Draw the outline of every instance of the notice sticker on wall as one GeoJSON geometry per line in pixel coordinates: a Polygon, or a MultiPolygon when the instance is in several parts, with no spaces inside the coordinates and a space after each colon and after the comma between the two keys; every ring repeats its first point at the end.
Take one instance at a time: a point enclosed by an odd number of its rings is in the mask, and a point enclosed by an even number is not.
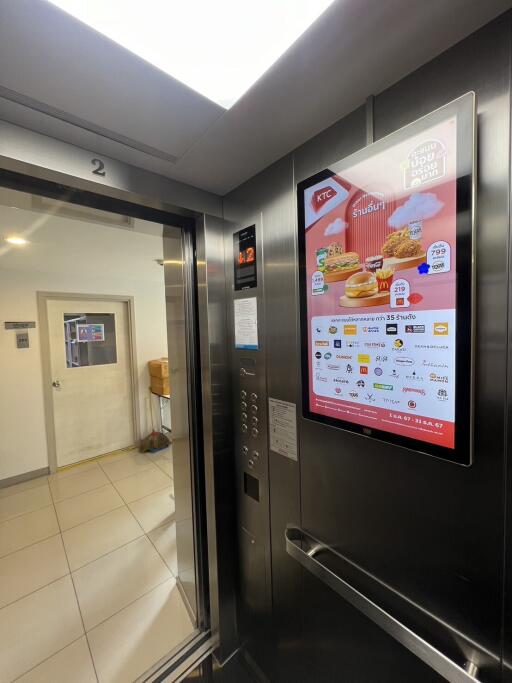
{"type": "Polygon", "coordinates": [[[89,323],[85,324],[77,324],[76,328],[77,342],[101,342],[105,341],[105,337],[104,324],[100,323],[89,323]]]}
{"type": "Polygon", "coordinates": [[[269,398],[269,421],[270,449],[275,452],[294,460],[297,460],[297,438],[296,415],[296,404],[276,399],[269,398]]]}
{"type": "Polygon", "coordinates": [[[238,299],[234,299],[234,316],[235,338],[235,348],[239,349],[254,350],[258,350],[259,346],[258,341],[257,299],[255,296],[250,298],[238,299]]]}

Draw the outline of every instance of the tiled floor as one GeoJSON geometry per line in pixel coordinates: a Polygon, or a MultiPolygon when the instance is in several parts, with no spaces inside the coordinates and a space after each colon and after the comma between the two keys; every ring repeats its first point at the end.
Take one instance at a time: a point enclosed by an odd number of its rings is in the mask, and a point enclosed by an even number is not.
{"type": "Polygon", "coordinates": [[[120,452],[44,477],[0,490],[0,683],[96,683],[131,683],[190,634],[193,627],[175,583],[176,563],[172,456],[169,448],[156,457],[131,451],[120,452]]]}

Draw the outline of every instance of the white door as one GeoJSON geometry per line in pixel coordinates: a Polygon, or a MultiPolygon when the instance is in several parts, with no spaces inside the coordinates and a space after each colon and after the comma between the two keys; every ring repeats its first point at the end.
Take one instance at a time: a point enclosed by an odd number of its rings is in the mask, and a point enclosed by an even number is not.
{"type": "Polygon", "coordinates": [[[54,426],[57,462],[58,467],[74,463],[132,445],[135,440],[133,414],[133,399],[128,308],[127,302],[83,299],[48,299],[47,304],[54,426]]]}

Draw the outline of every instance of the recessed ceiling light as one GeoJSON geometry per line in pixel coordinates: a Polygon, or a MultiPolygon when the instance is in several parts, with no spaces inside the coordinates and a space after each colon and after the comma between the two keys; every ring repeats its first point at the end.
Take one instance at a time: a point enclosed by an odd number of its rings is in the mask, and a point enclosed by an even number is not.
{"type": "Polygon", "coordinates": [[[145,0],[141,2],[121,0],[49,0],[55,5],[157,67],[225,108],[232,106],[326,9],[333,0],[227,0],[190,0],[183,2],[168,0],[145,0]]]}
{"type": "Polygon", "coordinates": [[[10,236],[5,238],[4,238],[6,242],[12,245],[19,246],[23,246],[27,244],[28,244],[28,240],[22,237],[18,236],[10,236]]]}

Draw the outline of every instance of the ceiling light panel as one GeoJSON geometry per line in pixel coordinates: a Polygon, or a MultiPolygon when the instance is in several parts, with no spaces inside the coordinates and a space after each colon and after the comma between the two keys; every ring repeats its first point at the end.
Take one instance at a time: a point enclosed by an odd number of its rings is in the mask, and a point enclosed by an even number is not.
{"type": "Polygon", "coordinates": [[[223,107],[228,108],[262,75],[323,12],[334,0],[219,0],[179,0],[62,0],[49,0],[55,5],[223,107]]]}

